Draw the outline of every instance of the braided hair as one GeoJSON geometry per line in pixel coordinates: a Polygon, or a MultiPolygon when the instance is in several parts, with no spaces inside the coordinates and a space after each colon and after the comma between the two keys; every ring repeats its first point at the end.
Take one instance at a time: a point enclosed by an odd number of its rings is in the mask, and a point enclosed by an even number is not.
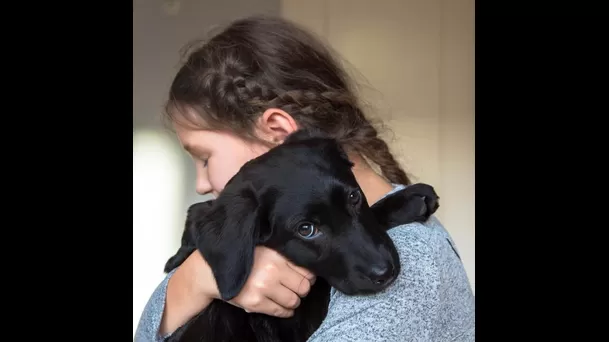
{"type": "Polygon", "coordinates": [[[194,44],[186,52],[186,59],[172,82],[165,112],[167,119],[174,121],[178,115],[185,117],[185,109],[192,109],[204,119],[207,128],[231,131],[245,139],[259,141],[254,132],[257,120],[267,108],[278,108],[290,114],[301,128],[316,128],[336,139],[348,152],[357,152],[377,165],[386,179],[390,182],[407,185],[411,182],[371,123],[365,116],[349,84],[347,75],[325,46],[307,31],[282,18],[261,16],[253,16],[236,21],[201,45],[194,44]]]}

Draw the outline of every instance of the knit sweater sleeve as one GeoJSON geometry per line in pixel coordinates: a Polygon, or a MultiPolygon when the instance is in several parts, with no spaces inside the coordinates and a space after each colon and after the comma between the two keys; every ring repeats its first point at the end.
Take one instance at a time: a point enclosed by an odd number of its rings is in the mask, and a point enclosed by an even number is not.
{"type": "Polygon", "coordinates": [[[159,334],[160,326],[164,310],[168,282],[175,270],[171,271],[157,287],[152,294],[142,312],[134,338],[134,342],[161,342],[168,336],[162,336],[159,334]]]}

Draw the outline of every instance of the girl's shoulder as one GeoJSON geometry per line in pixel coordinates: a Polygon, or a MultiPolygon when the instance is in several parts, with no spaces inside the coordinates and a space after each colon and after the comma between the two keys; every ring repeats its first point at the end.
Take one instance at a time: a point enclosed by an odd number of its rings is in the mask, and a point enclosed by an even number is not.
{"type": "Polygon", "coordinates": [[[460,256],[456,245],[451,236],[436,216],[432,216],[425,222],[416,222],[398,226],[391,229],[388,233],[396,246],[400,255],[415,257],[418,254],[426,254],[433,257],[439,262],[447,259],[456,258],[460,260],[460,256]]]}
{"type": "MultiPolygon", "coordinates": [[[[414,247],[413,245],[423,244],[426,248],[416,248],[423,253],[444,253],[448,252],[460,258],[455,244],[451,236],[436,216],[432,216],[425,222],[418,222],[397,226],[390,229],[388,233],[393,240],[399,251],[408,252],[407,247],[414,247]],[[446,244],[450,246],[450,250],[445,250],[446,244]]],[[[405,188],[406,186],[399,184],[392,184],[393,189],[382,197],[392,196],[396,192],[405,188]]]]}

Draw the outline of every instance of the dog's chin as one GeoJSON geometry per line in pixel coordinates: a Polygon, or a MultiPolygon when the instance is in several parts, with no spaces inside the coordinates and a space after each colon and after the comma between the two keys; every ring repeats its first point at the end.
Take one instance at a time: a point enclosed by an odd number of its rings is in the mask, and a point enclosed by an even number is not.
{"type": "Polygon", "coordinates": [[[375,294],[381,292],[389,287],[394,283],[398,276],[394,276],[382,285],[377,285],[372,283],[364,278],[355,280],[355,281],[346,279],[336,280],[329,280],[329,284],[338,291],[346,295],[370,295],[375,294]]]}

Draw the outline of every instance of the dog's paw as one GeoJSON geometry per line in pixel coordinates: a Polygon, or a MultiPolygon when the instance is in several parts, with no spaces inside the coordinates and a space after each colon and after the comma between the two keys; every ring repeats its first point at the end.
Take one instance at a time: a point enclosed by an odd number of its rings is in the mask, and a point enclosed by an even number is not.
{"type": "Polygon", "coordinates": [[[415,197],[421,202],[419,211],[418,215],[423,217],[428,218],[436,212],[439,207],[439,197],[432,186],[422,183],[418,183],[410,186],[405,189],[412,201],[415,197]]]}
{"type": "Polygon", "coordinates": [[[388,230],[396,226],[416,222],[425,222],[436,212],[439,206],[439,198],[432,186],[422,183],[418,183],[409,186],[390,195],[374,203],[371,208],[374,215],[381,226],[388,230]]]}

